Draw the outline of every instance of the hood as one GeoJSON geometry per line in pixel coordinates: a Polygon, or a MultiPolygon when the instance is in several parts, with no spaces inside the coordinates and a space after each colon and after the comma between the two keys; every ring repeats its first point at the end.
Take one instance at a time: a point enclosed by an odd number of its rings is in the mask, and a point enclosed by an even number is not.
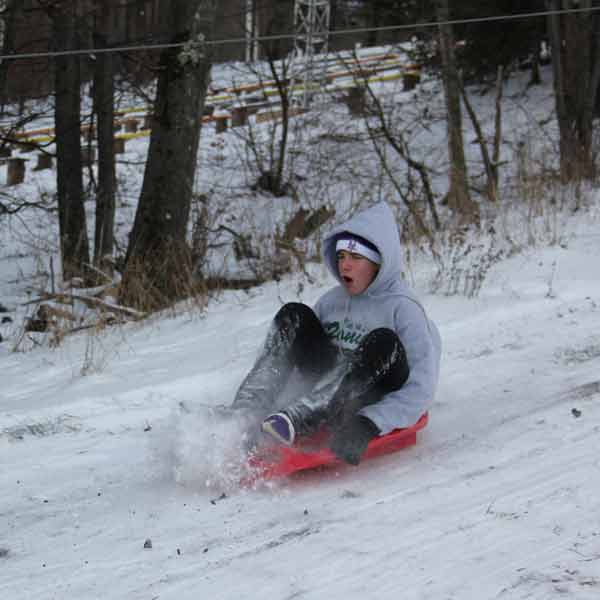
{"type": "Polygon", "coordinates": [[[392,291],[393,287],[401,282],[404,268],[399,235],[395,217],[387,202],[380,202],[365,210],[357,213],[352,218],[336,227],[324,237],[322,251],[323,258],[332,275],[342,284],[341,279],[338,272],[335,247],[337,236],[343,232],[349,232],[361,236],[375,245],[381,254],[382,260],[377,276],[364,293],[370,295],[376,295],[380,293],[392,291]]]}

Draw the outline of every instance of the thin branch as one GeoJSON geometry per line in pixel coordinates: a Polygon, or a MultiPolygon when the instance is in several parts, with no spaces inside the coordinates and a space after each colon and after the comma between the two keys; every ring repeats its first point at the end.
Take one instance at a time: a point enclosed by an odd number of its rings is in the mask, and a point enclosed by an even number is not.
{"type": "Polygon", "coordinates": [[[497,202],[497,189],[494,170],[486,142],[480,122],[468,97],[462,78],[459,75],[459,90],[476,134],[477,141],[480,148],[486,174],[487,182],[487,195],[490,202],[497,202]]]}

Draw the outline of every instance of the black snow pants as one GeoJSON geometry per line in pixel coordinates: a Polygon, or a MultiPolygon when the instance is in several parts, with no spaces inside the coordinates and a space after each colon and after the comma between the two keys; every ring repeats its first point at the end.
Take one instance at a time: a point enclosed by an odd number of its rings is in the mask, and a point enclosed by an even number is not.
{"type": "Polygon", "coordinates": [[[397,334],[389,328],[378,328],[368,333],[353,351],[340,350],[328,337],[320,321],[311,308],[301,303],[288,303],[281,308],[274,318],[262,351],[238,390],[232,406],[262,412],[266,415],[272,411],[293,370],[298,369],[306,392],[282,410],[291,418],[297,432],[303,434],[312,432],[323,424],[335,429],[365,406],[379,401],[385,394],[401,388],[408,378],[409,368],[405,350],[397,334]]]}

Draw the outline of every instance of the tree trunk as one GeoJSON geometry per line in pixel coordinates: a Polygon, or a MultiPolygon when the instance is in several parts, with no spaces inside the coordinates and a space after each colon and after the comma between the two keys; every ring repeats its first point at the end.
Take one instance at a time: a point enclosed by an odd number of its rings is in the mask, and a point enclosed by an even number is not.
{"type": "MultiPolygon", "coordinates": [[[[63,279],[68,280],[74,277],[85,277],[86,266],[89,262],[89,245],[86,224],[82,175],[80,128],[80,60],[78,56],[57,56],[55,60],[55,122],[57,169],[57,192],[63,279]]],[[[76,9],[74,3],[57,3],[48,8],[52,23],[52,31],[54,46],[57,51],[66,51],[76,49],[76,9]]]]}
{"type": "Polygon", "coordinates": [[[540,41],[538,40],[534,47],[534,50],[532,54],[531,73],[530,77],[529,86],[540,85],[542,82],[540,70],[540,60],[539,53],[540,41]]]}
{"type": "MultiPolygon", "coordinates": [[[[595,172],[592,149],[592,130],[593,110],[596,100],[600,75],[600,44],[597,39],[600,32],[600,21],[597,16],[589,13],[567,15],[550,15],[548,25],[552,54],[556,108],[560,139],[559,141],[560,153],[561,180],[565,183],[593,177],[595,172]]],[[[571,0],[548,0],[547,5],[549,10],[558,10],[572,8],[571,0]]],[[[583,8],[591,8],[591,0],[580,0],[578,7],[583,8]]]]}
{"type": "Polygon", "coordinates": [[[338,24],[338,0],[330,0],[330,31],[335,31],[338,24]]]}
{"type": "Polygon", "coordinates": [[[497,79],[495,126],[493,150],[492,157],[490,154],[483,130],[481,124],[473,107],[470,101],[466,90],[461,78],[459,78],[461,95],[466,109],[471,121],[479,145],[486,174],[486,189],[489,202],[497,202],[498,198],[498,184],[499,180],[498,171],[501,147],[502,135],[502,114],[501,109],[503,90],[503,67],[499,65],[497,79]]]}
{"type": "Polygon", "coordinates": [[[377,45],[378,33],[377,29],[379,25],[378,13],[381,8],[375,0],[373,0],[367,4],[368,18],[368,24],[369,30],[367,33],[367,37],[366,44],[369,48],[377,45]]]}
{"type": "Polygon", "coordinates": [[[287,192],[289,187],[284,180],[284,168],[286,162],[290,120],[290,104],[289,89],[287,84],[289,64],[284,61],[280,61],[283,73],[279,73],[276,58],[268,47],[266,54],[266,59],[268,63],[271,75],[278,92],[281,108],[281,133],[277,139],[277,134],[279,127],[275,125],[272,130],[269,146],[269,164],[268,171],[261,173],[261,187],[276,196],[284,196],[287,192]]]}
{"type": "MultiPolygon", "coordinates": [[[[94,74],[94,103],[97,117],[98,165],[98,185],[96,201],[96,212],[94,250],[94,264],[107,275],[112,276],[112,257],[114,245],[115,194],[116,183],[114,141],[114,80],[113,57],[111,53],[97,53],[94,74]]],[[[110,31],[109,13],[106,4],[97,0],[96,4],[97,18],[94,34],[94,47],[99,48],[108,47],[110,31]]]]}
{"type": "Polygon", "coordinates": [[[450,16],[448,0],[437,0],[437,16],[439,22],[440,46],[447,113],[448,145],[450,164],[450,176],[448,196],[449,206],[462,222],[476,222],[478,218],[478,207],[472,200],[469,193],[467,171],[463,141],[461,101],[460,82],[455,56],[452,26],[444,23],[448,21],[450,16]]]}
{"type": "MultiPolygon", "coordinates": [[[[1,18],[3,23],[2,32],[2,40],[0,47],[3,55],[7,55],[14,52],[16,35],[16,15],[18,7],[18,3],[14,0],[6,0],[0,3],[0,8],[2,12],[1,18]]],[[[7,92],[8,70],[12,61],[0,61],[0,116],[4,116],[6,105],[9,100],[7,92]]]]}
{"type": "Polygon", "coordinates": [[[129,242],[122,291],[122,300],[131,305],[153,309],[160,308],[189,293],[192,269],[186,236],[191,204],[202,113],[210,74],[211,62],[208,47],[202,43],[209,35],[215,21],[217,0],[175,0],[164,4],[165,10],[164,20],[170,23],[171,42],[186,42],[186,46],[164,50],[161,56],[152,130],[143,183],[137,211],[129,242]]]}

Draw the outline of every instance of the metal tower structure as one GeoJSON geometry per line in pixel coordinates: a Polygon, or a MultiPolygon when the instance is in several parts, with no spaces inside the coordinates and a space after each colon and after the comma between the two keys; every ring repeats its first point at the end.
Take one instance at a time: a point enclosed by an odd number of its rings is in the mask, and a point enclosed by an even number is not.
{"type": "Polygon", "coordinates": [[[316,58],[317,54],[325,55],[328,50],[328,39],[330,20],[330,0],[295,0],[294,15],[295,36],[291,74],[293,104],[308,108],[316,92],[320,90],[326,79],[326,64],[324,57],[320,60],[316,58]],[[296,86],[300,88],[299,93],[293,93],[296,86]]]}
{"type": "Polygon", "coordinates": [[[256,4],[256,0],[245,0],[245,31],[246,39],[245,58],[246,62],[250,62],[257,61],[259,57],[259,47],[257,38],[259,34],[258,19],[258,13],[256,4]]]}

